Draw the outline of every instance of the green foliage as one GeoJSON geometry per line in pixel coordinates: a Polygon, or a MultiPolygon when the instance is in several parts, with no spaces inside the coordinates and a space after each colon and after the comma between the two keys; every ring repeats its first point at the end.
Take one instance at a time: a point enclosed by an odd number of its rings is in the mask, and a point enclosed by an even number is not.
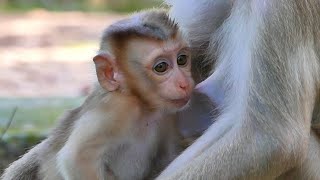
{"type": "Polygon", "coordinates": [[[139,11],[139,10],[148,8],[157,7],[161,5],[161,1],[157,0],[109,0],[107,4],[107,10],[115,11],[120,12],[130,12],[139,11]]]}
{"type": "Polygon", "coordinates": [[[0,98],[0,134],[4,131],[5,126],[8,122],[14,108],[16,107],[18,108],[13,118],[13,120],[7,132],[4,136],[2,140],[0,140],[0,173],[1,175],[4,168],[5,168],[12,162],[25,153],[29,149],[43,140],[47,135],[50,129],[54,127],[58,117],[62,115],[65,110],[73,108],[79,106],[83,100],[83,98],[25,98],[21,99],[5,98],[0,98]]]}
{"type": "Polygon", "coordinates": [[[27,152],[27,150],[39,143],[45,138],[45,136],[37,134],[17,134],[19,135],[14,135],[9,137],[4,141],[0,141],[0,160],[1,158],[0,165],[0,174],[2,174],[2,171],[12,162],[19,158],[19,157],[27,152]]]}
{"type": "Polygon", "coordinates": [[[48,10],[53,11],[107,11],[126,12],[130,12],[137,11],[143,9],[161,5],[162,1],[158,0],[27,0],[29,1],[23,0],[0,0],[0,10],[13,11],[25,11],[34,9],[39,8],[48,10]]]}
{"type": "Polygon", "coordinates": [[[10,0],[0,3],[1,10],[2,9],[7,10],[11,10],[22,11],[29,10],[37,8],[40,8],[50,10],[57,10],[61,11],[74,10],[81,10],[84,6],[84,0],[71,0],[73,1],[67,0],[27,0],[29,1],[23,0],[10,0]]]}
{"type": "Polygon", "coordinates": [[[58,118],[62,115],[65,110],[73,108],[79,105],[83,100],[83,98],[46,98],[44,99],[36,98],[14,99],[6,98],[0,98],[0,134],[4,129],[6,124],[11,114],[14,107],[19,107],[13,119],[12,123],[4,137],[6,139],[13,135],[24,134],[46,134],[54,125],[58,118]]]}
{"type": "Polygon", "coordinates": [[[34,134],[30,133],[32,134],[19,134],[10,136],[4,141],[11,147],[9,148],[14,148],[19,150],[19,149],[23,150],[37,144],[47,136],[45,135],[38,134],[34,134]]]}

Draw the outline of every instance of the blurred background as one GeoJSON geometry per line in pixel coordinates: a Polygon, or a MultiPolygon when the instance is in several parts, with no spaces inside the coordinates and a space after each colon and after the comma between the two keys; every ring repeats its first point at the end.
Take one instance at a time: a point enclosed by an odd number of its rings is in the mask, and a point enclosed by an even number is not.
{"type": "Polygon", "coordinates": [[[113,22],[122,18],[135,11],[147,8],[163,6],[163,2],[159,0],[0,0],[0,174],[7,165],[15,160],[27,150],[45,138],[52,127],[65,110],[73,108],[80,105],[92,87],[95,80],[94,68],[92,58],[98,49],[99,38],[104,28],[113,22]]]}

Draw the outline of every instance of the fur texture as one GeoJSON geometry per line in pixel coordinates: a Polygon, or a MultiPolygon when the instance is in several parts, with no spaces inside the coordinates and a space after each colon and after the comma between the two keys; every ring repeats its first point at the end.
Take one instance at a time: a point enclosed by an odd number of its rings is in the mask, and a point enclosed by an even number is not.
{"type": "Polygon", "coordinates": [[[319,63],[319,52],[320,2],[316,0],[301,1],[297,0],[230,0],[194,1],[173,0],[168,3],[172,5],[172,16],[196,44],[208,44],[204,46],[205,57],[201,60],[213,63],[213,74],[198,88],[214,101],[217,93],[216,89],[223,92],[223,98],[218,105],[221,113],[214,124],[191,146],[174,161],[169,166],[158,179],[263,179],[288,178],[319,179],[320,163],[316,157],[320,157],[319,138],[314,132],[319,121],[314,115],[313,110],[318,111],[319,80],[320,76],[319,63]],[[189,10],[187,15],[185,9],[189,10]],[[228,7],[224,9],[219,7],[228,7]]]}

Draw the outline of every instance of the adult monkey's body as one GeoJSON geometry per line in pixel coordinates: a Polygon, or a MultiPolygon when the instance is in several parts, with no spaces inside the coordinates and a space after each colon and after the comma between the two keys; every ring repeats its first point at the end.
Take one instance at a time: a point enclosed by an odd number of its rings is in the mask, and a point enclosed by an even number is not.
{"type": "Polygon", "coordinates": [[[320,73],[319,67],[320,61],[320,0],[234,0],[190,1],[174,0],[168,3],[173,5],[172,15],[184,29],[196,47],[203,45],[206,58],[213,61],[215,67],[209,79],[198,86],[199,90],[205,92],[214,101],[216,92],[222,92],[224,98],[219,102],[221,113],[215,122],[201,137],[170,165],[162,174],[159,179],[285,179],[320,179],[320,139],[316,132],[319,128],[320,121],[319,114],[319,91],[320,73]],[[188,14],[184,13],[187,8],[188,14]]]}

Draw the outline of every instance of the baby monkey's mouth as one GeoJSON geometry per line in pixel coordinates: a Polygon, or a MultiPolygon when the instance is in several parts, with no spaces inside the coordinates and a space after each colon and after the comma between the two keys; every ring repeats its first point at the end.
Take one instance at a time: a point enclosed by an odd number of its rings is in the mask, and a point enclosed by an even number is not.
{"type": "Polygon", "coordinates": [[[169,101],[177,107],[177,108],[181,108],[185,106],[189,101],[190,100],[190,96],[187,96],[187,97],[171,100],[169,101]]]}

